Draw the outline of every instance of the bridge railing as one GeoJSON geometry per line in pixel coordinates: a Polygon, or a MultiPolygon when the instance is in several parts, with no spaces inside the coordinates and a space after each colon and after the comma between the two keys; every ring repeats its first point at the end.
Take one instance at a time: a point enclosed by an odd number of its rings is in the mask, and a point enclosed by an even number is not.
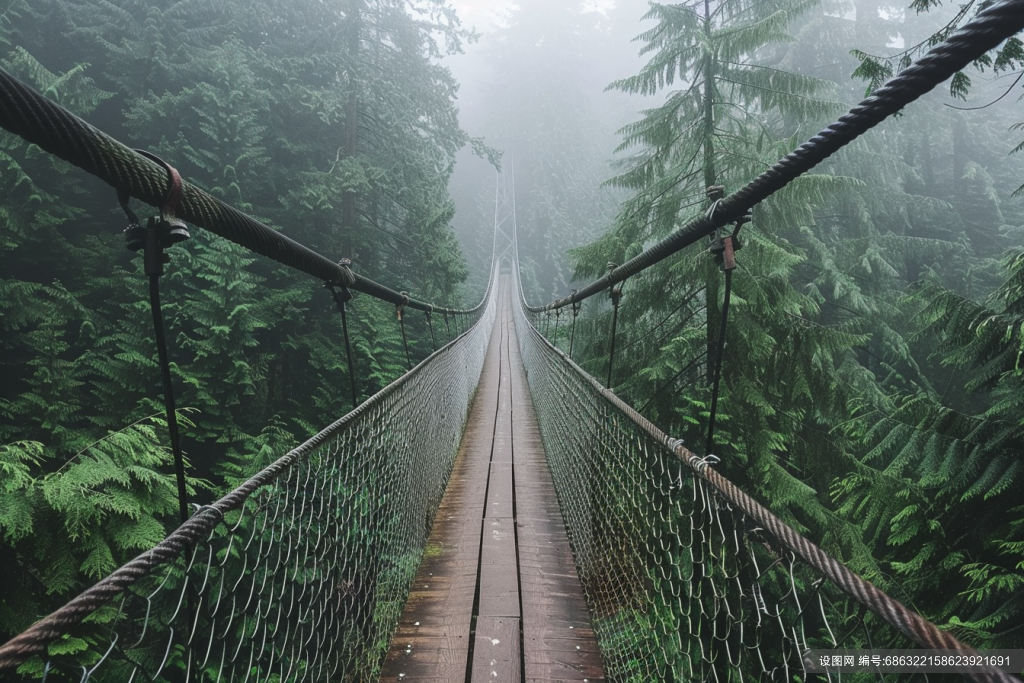
{"type": "Polygon", "coordinates": [[[21,664],[21,673],[48,680],[187,681],[375,681],[405,601],[458,450],[467,414],[479,379],[496,308],[496,268],[476,325],[400,379],[212,505],[200,509],[156,548],[143,554],[0,649],[0,669],[21,664]]]}
{"type": "MultiPolygon", "coordinates": [[[[621,682],[808,680],[816,667],[811,650],[932,648],[964,651],[968,647],[861,578],[737,488],[714,469],[714,460],[693,454],[615,396],[541,335],[523,305],[513,306],[521,353],[558,499],[609,680],[621,682]]],[[[1016,680],[1005,673],[974,671],[965,677],[986,682],[1016,680]]]]}
{"type": "Polygon", "coordinates": [[[517,306],[516,321],[521,350],[552,475],[609,679],[618,681],[689,680],[758,680],[762,678],[789,680],[802,669],[799,653],[813,644],[832,645],[815,577],[795,572],[793,556],[752,531],[755,525],[735,513],[658,440],[642,429],[635,419],[608,400],[601,389],[540,335],[517,306]]]}

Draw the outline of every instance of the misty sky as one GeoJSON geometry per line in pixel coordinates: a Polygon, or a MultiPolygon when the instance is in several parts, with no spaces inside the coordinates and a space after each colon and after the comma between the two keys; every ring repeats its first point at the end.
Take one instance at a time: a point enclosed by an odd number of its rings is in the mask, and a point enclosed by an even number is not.
{"type": "MultiPolygon", "coordinates": [[[[450,0],[450,4],[456,9],[464,26],[473,28],[482,33],[488,32],[500,25],[516,6],[515,0],[450,0]]],[[[605,12],[615,5],[614,0],[581,0],[580,6],[591,11],[605,12]]]]}

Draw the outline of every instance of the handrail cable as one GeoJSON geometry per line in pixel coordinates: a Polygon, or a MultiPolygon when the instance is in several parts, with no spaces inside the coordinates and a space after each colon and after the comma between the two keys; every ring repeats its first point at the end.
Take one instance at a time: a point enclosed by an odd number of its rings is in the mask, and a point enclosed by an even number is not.
{"type": "MultiPolygon", "coordinates": [[[[0,68],[0,127],[99,178],[119,191],[154,207],[161,207],[166,195],[167,173],[164,167],[140,154],[101,131],[0,68]]],[[[194,225],[208,230],[257,253],[328,283],[346,287],[390,303],[424,311],[431,310],[458,315],[471,315],[478,312],[477,308],[467,310],[442,307],[418,300],[404,297],[401,293],[358,274],[225,203],[192,184],[183,181],[177,216],[194,225]]]]}
{"type": "Polygon", "coordinates": [[[535,313],[557,309],[586,299],[658,263],[718,229],[735,222],[760,203],[861,135],[933,89],[1007,38],[1024,29],[1024,0],[1003,0],[983,10],[972,20],[853,108],[846,114],[793,151],[744,187],[717,203],[713,211],[695,218],[675,232],[600,278],[566,296],[542,306],[526,306],[529,312],[535,313]]]}
{"type": "MultiPolygon", "coordinates": [[[[662,446],[726,501],[752,520],[780,543],[844,592],[900,632],[924,648],[943,650],[962,650],[967,653],[976,651],[957,639],[955,635],[940,629],[930,621],[849,569],[839,560],[808,539],[713,468],[718,459],[710,455],[702,457],[687,449],[680,440],[669,436],[578,365],[564,352],[546,338],[530,322],[528,332],[550,353],[554,353],[597,393],[640,430],[662,446]]],[[[963,673],[965,677],[978,681],[1016,681],[1016,677],[990,669],[963,673]]],[[[527,309],[521,279],[518,275],[518,253],[516,249],[517,286],[521,308],[533,313],[546,311],[527,309]]],[[[513,242],[517,243],[513,224],[513,242]]],[[[527,377],[533,379],[528,370],[527,377]]]]}
{"type": "MultiPolygon", "coordinates": [[[[214,503],[202,507],[150,550],[145,551],[22,632],[0,645],[0,671],[18,666],[34,655],[45,653],[48,645],[63,636],[70,627],[80,624],[97,610],[110,602],[156,570],[207,541],[214,529],[223,524],[227,513],[241,509],[253,494],[276,481],[292,468],[335,440],[339,434],[370,417],[371,411],[387,408],[390,397],[415,381],[422,374],[428,374],[431,361],[442,357],[476,330],[481,318],[474,321],[466,318],[467,328],[448,343],[339,419],[259,472],[214,503]]],[[[492,246],[491,271],[487,289],[478,305],[468,311],[476,311],[485,316],[496,289],[497,263],[497,239],[496,234],[492,246]]],[[[463,380],[466,371],[464,367],[458,373],[463,380]]]]}

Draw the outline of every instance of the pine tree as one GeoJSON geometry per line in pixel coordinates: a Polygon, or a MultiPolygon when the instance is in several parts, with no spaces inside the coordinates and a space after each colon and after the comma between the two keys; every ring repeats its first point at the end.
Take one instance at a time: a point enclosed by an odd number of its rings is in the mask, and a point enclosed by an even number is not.
{"type": "Polygon", "coordinates": [[[941,286],[934,277],[905,302],[919,310],[920,336],[936,340],[935,353],[947,371],[948,380],[941,389],[922,388],[861,406],[851,424],[867,447],[855,474],[833,485],[841,512],[864,528],[867,539],[918,607],[978,647],[1017,647],[1021,642],[1019,631],[1024,612],[1020,588],[1024,583],[1024,529],[1018,491],[1024,476],[1019,356],[1022,348],[1024,257],[1017,250],[1006,261],[1006,280],[985,303],[978,303],[941,286]],[[955,390],[962,384],[967,394],[955,390]]]}
{"type": "MultiPolygon", "coordinates": [[[[797,279],[812,256],[804,236],[814,231],[817,211],[834,192],[850,193],[859,182],[824,173],[804,176],[755,210],[752,222],[741,230],[732,288],[714,454],[722,458],[717,468],[800,530],[865,573],[878,575],[877,567],[856,527],[833,512],[827,493],[831,480],[852,468],[849,439],[831,428],[846,415],[846,403],[856,386],[871,379],[856,360],[855,349],[866,340],[860,321],[831,321],[823,311],[824,298],[797,279]]],[[[706,1],[670,5],[652,4],[650,15],[659,23],[641,36],[649,61],[639,74],[613,85],[636,94],[664,93],[662,105],[645,110],[643,118],[623,129],[622,150],[630,153],[614,183],[630,191],[613,229],[597,242],[576,251],[578,278],[602,275],[607,263],[623,263],[700,212],[715,210],[705,191],[719,185],[731,192],[752,179],[840,109],[830,98],[832,84],[788,71],[789,26],[814,4],[801,2],[706,1]]],[[[704,453],[724,296],[723,276],[710,242],[704,242],[626,281],[618,314],[618,340],[612,384],[615,391],[696,452],[704,453]]],[[[606,302],[589,302],[583,365],[600,378],[607,367],[611,310],[606,302]]]]}
{"type": "MultiPolygon", "coordinates": [[[[470,37],[459,28],[451,9],[436,0],[366,2],[358,53],[351,53],[343,31],[350,16],[342,6],[317,0],[248,0],[143,2],[139,0],[16,0],[0,12],[0,36],[5,68],[127,143],[156,152],[193,182],[331,257],[355,256],[357,271],[421,298],[455,304],[466,269],[452,233],[447,181],[455,151],[471,141],[458,125],[453,104],[456,86],[438,58],[470,37]],[[344,154],[345,107],[357,95],[359,145],[354,156],[344,154]],[[355,196],[356,226],[340,221],[347,195],[355,196]]],[[[12,633],[60,604],[68,595],[163,535],[177,506],[162,424],[148,417],[163,410],[142,261],[124,248],[124,217],[111,190],[93,185],[79,172],[15,138],[0,136],[0,351],[0,444],[0,536],[0,573],[11,579],[0,594],[0,628],[12,633]]],[[[175,388],[191,475],[214,480],[222,491],[349,410],[349,375],[337,312],[329,293],[318,284],[196,228],[188,241],[173,248],[161,284],[175,388]]],[[[359,296],[350,306],[359,395],[370,395],[405,371],[406,363],[394,309],[359,296]]],[[[413,363],[430,351],[430,341],[422,314],[407,320],[413,363]]],[[[61,655],[75,656],[84,643],[63,643],[61,655]]]]}
{"type": "MultiPolygon", "coordinates": [[[[653,5],[650,14],[659,24],[642,36],[650,61],[638,75],[615,83],[617,88],[648,95],[681,81],[683,88],[668,92],[663,105],[646,111],[643,119],[623,129],[623,150],[634,150],[624,170],[612,182],[633,191],[612,231],[598,242],[578,251],[577,276],[597,276],[608,262],[621,263],[707,205],[704,188],[718,184],[733,189],[750,178],[792,141],[788,136],[816,124],[836,106],[820,96],[830,90],[826,83],[760,64],[789,39],[786,28],[792,18],[809,7],[808,3],[701,2],[678,5],[653,5]]],[[[788,278],[805,256],[781,238],[812,219],[806,202],[820,198],[821,189],[838,183],[827,177],[807,177],[758,211],[742,238],[730,326],[727,367],[723,418],[730,445],[719,448],[758,461],[769,470],[777,469],[776,454],[793,447],[792,441],[809,436],[800,423],[816,412],[799,406],[817,380],[815,367],[857,340],[850,327],[826,328],[813,324],[819,308],[814,299],[792,289],[788,278]],[[774,415],[773,404],[794,406],[793,416],[774,415]],[[797,348],[798,352],[780,357],[779,348],[797,348]]],[[[626,379],[615,387],[627,396],[643,397],[639,404],[661,423],[699,443],[707,416],[708,355],[717,345],[722,276],[714,258],[695,249],[626,283],[620,313],[621,354],[614,375],[626,379]]],[[[595,347],[589,367],[599,375],[606,360],[607,312],[591,323],[595,347]]]]}

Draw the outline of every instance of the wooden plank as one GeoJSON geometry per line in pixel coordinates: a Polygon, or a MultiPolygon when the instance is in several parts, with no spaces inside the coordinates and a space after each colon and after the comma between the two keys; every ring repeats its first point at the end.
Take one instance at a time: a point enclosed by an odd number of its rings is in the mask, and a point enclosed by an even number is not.
{"type": "Polygon", "coordinates": [[[516,618],[480,616],[477,620],[474,644],[474,653],[470,681],[476,683],[493,681],[497,683],[522,683],[522,674],[520,640],[520,620],[516,618]]]}
{"type": "Polygon", "coordinates": [[[516,555],[514,519],[508,518],[486,518],[484,523],[481,547],[478,614],[482,616],[495,617],[520,617],[518,564],[516,555]]]}
{"type": "Polygon", "coordinates": [[[492,463],[513,463],[513,453],[512,402],[511,369],[509,365],[509,331],[512,325],[511,320],[502,320],[501,324],[503,333],[500,346],[499,375],[496,400],[497,406],[494,428],[494,438],[491,459],[492,463]]]}
{"type": "Polygon", "coordinates": [[[421,680],[461,682],[465,680],[467,645],[458,642],[454,649],[448,639],[405,635],[403,639],[394,641],[383,668],[390,673],[383,675],[381,680],[399,680],[403,681],[421,680]]]}
{"type": "Polygon", "coordinates": [[[507,282],[502,281],[501,308],[491,335],[483,373],[453,474],[432,530],[430,541],[383,669],[381,681],[464,681],[469,670],[471,683],[498,681],[541,683],[605,680],[558,505],[529,396],[510,311],[507,282]],[[476,599],[475,632],[470,633],[476,599]],[[471,639],[474,659],[468,661],[471,639]]]}
{"type": "Polygon", "coordinates": [[[489,518],[512,518],[514,514],[513,485],[513,466],[511,462],[500,463],[492,462],[490,466],[490,475],[488,483],[487,498],[485,512],[485,516],[489,518]]]}
{"type": "Polygon", "coordinates": [[[503,412],[499,400],[498,412],[496,416],[496,421],[494,432],[493,448],[491,454],[491,461],[497,463],[513,463],[513,432],[511,416],[511,411],[506,408],[503,412]]]}
{"type": "Polygon", "coordinates": [[[414,680],[426,680],[449,683],[462,683],[466,677],[477,573],[480,556],[481,523],[483,518],[496,411],[502,351],[502,330],[496,325],[490,338],[480,383],[469,416],[454,468],[433,525],[425,553],[383,667],[380,680],[389,683],[414,680]]]}
{"type": "Polygon", "coordinates": [[[510,358],[514,444],[515,491],[523,620],[524,678],[529,683],[554,683],[562,681],[605,681],[603,666],[570,548],[546,458],[518,347],[515,328],[510,331],[509,354],[510,358]]]}

